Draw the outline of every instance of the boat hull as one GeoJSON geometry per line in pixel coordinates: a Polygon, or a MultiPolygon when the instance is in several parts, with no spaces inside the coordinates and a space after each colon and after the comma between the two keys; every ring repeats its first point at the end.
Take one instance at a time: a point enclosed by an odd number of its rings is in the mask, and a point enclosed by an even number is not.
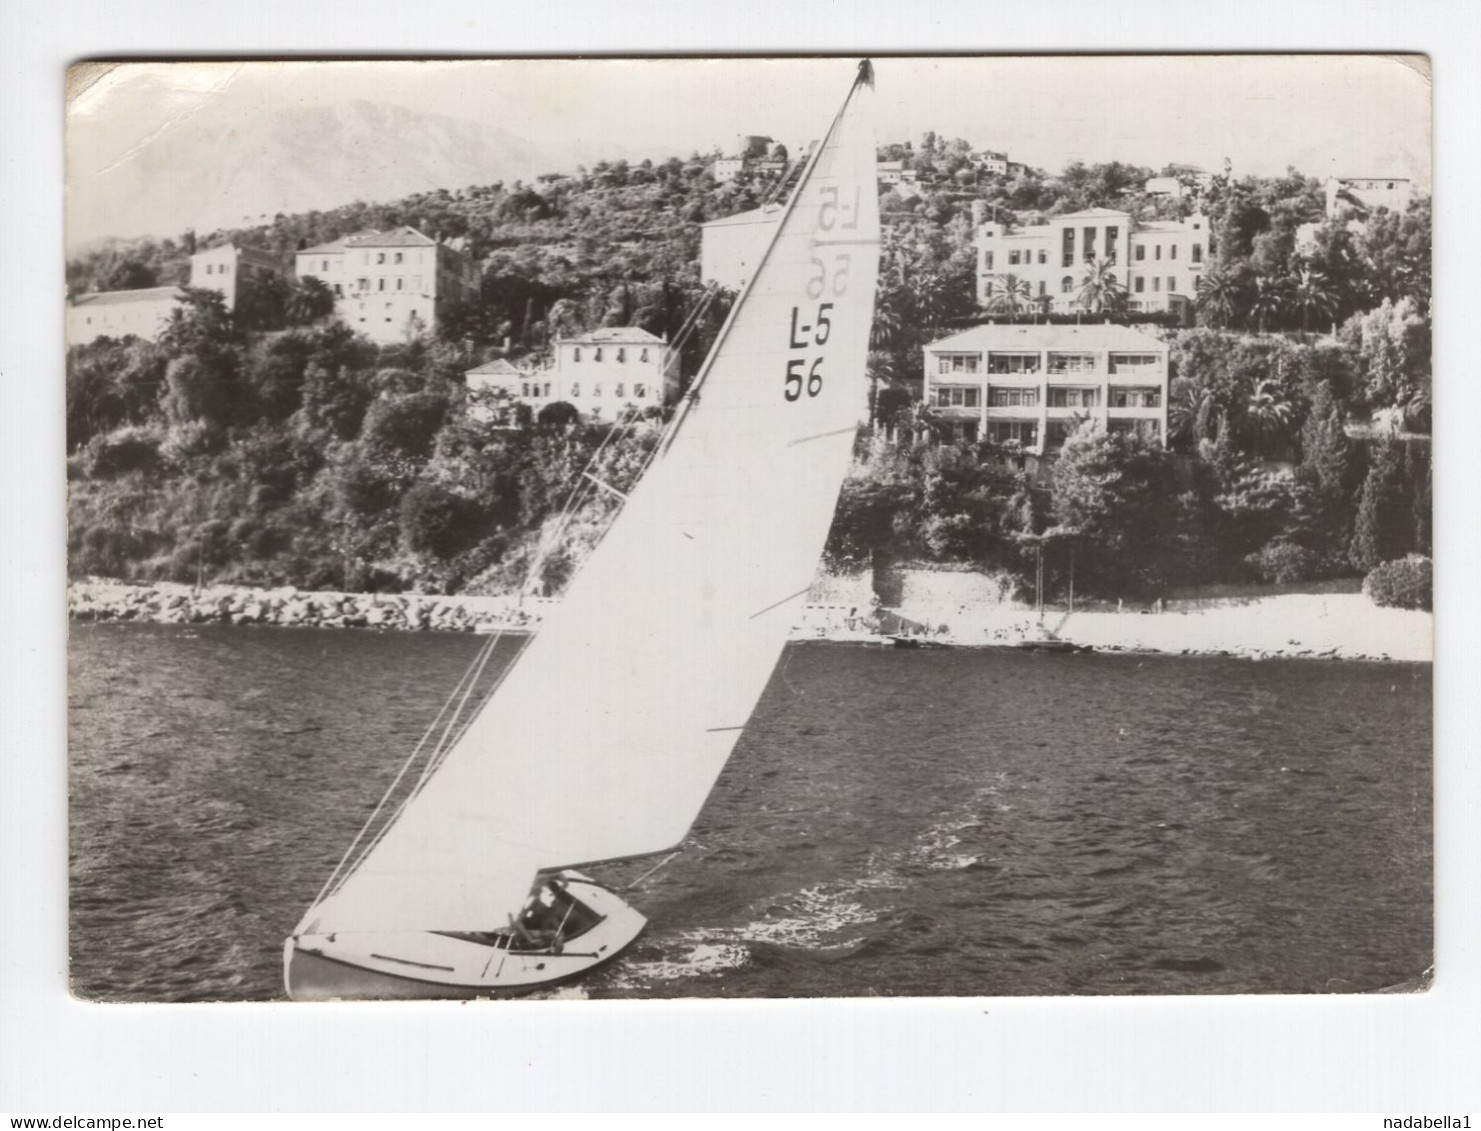
{"type": "Polygon", "coordinates": [[[469,999],[515,996],[577,979],[619,956],[642,933],[647,919],[611,891],[584,878],[566,880],[566,890],[602,917],[599,922],[564,944],[563,949],[520,950],[454,935],[425,931],[301,934],[286,939],[284,953],[285,986],[290,999],[298,1001],[469,999]]]}

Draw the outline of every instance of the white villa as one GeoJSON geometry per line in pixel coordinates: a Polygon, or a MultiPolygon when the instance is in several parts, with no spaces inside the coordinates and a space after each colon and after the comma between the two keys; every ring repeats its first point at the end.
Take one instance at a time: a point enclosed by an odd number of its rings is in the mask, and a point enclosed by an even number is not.
{"type": "Polygon", "coordinates": [[[1038,455],[1059,446],[1075,423],[1088,416],[1110,431],[1134,431],[1148,438],[1165,439],[1167,427],[1168,349],[1159,339],[1121,325],[979,325],[924,346],[923,397],[933,417],[953,440],[1015,444],[1038,455]]]}

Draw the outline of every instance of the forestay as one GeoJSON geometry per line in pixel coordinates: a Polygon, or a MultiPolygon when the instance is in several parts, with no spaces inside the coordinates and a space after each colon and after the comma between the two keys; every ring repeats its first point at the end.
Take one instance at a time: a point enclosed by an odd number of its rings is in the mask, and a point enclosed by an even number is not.
{"type": "Polygon", "coordinates": [[[738,301],[669,445],[639,485],[561,603],[440,768],[346,882],[306,915],[302,930],[487,930],[504,925],[526,897],[537,870],[661,851],[685,838],[769,679],[816,569],[866,402],[865,363],[877,276],[879,228],[867,63],[784,211],[769,251],[738,301]]]}

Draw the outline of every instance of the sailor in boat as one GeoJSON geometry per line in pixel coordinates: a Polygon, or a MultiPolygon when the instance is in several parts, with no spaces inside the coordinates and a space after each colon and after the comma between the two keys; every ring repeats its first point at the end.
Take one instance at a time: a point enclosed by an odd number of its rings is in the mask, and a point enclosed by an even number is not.
{"type": "Polygon", "coordinates": [[[563,951],[567,928],[578,906],[558,877],[552,877],[544,883],[532,897],[519,917],[512,920],[512,930],[524,949],[547,950],[558,955],[563,951]]]}

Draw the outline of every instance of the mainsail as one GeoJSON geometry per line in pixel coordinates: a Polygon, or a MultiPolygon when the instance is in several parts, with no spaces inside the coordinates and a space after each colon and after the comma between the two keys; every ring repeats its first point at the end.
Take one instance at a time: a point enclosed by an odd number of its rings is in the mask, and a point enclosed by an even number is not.
{"type": "Polygon", "coordinates": [[[847,100],[801,178],[761,264],[738,300],[668,442],[548,621],[435,772],[346,879],[305,915],[301,931],[488,930],[503,926],[526,899],[537,871],[662,851],[685,838],[765,687],[816,570],[866,401],[865,364],[877,276],[879,229],[869,67],[864,64],[847,100]]]}

